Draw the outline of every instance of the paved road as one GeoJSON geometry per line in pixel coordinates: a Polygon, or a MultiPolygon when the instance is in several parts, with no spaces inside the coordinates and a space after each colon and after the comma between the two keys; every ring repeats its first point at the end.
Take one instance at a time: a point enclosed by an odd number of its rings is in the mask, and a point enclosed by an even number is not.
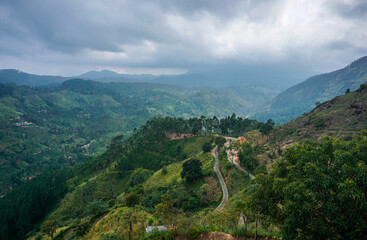
{"type": "MultiPolygon", "coordinates": [[[[231,156],[231,154],[230,150],[227,150],[226,153],[227,153],[227,157],[228,161],[229,161],[237,167],[237,169],[238,169],[243,172],[247,174],[248,174],[251,179],[254,179],[254,176],[250,173],[248,172],[240,166],[237,162],[233,161],[233,156],[231,156]]],[[[227,142],[224,145],[227,149],[232,141],[236,141],[238,139],[227,137],[226,138],[227,142]]],[[[235,151],[232,153],[237,154],[239,154],[235,151]]]]}
{"type": "Polygon", "coordinates": [[[222,200],[220,204],[216,209],[216,210],[220,210],[223,209],[224,206],[228,199],[228,192],[227,187],[225,183],[222,175],[219,169],[218,152],[218,146],[216,146],[212,152],[213,156],[214,154],[215,160],[214,171],[215,171],[219,179],[223,194],[223,196],[222,200]]]}

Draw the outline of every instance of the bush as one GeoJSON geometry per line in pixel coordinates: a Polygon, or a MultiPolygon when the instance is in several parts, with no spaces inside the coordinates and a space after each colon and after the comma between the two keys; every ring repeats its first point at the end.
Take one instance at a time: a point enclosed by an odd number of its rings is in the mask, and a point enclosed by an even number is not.
{"type": "Polygon", "coordinates": [[[199,237],[199,235],[204,231],[200,228],[195,226],[195,227],[190,228],[188,232],[189,238],[191,239],[195,239],[199,237]]]}
{"type": "Polygon", "coordinates": [[[366,84],[361,84],[359,90],[361,91],[365,89],[366,88],[366,84]]]}
{"type": "Polygon", "coordinates": [[[263,164],[259,166],[254,170],[254,174],[256,175],[257,174],[265,174],[267,170],[266,171],[266,166],[263,164]]]}
{"type": "Polygon", "coordinates": [[[162,174],[166,175],[168,172],[167,167],[165,166],[163,166],[162,170],[162,174]]]}
{"type": "Polygon", "coordinates": [[[197,159],[191,159],[183,163],[182,168],[183,166],[183,169],[181,173],[181,178],[183,179],[185,178],[188,183],[192,182],[202,176],[202,163],[197,159]]]}
{"type": "Polygon", "coordinates": [[[94,200],[94,201],[89,203],[85,211],[85,215],[90,215],[94,217],[97,217],[103,214],[107,211],[108,207],[108,203],[104,202],[100,200],[94,200]]]}
{"type": "Polygon", "coordinates": [[[123,237],[120,236],[116,234],[112,233],[113,234],[105,233],[101,233],[100,235],[100,239],[103,240],[123,240],[123,237]]]}
{"type": "Polygon", "coordinates": [[[154,232],[149,234],[144,237],[144,240],[172,240],[176,237],[175,236],[174,232],[170,231],[166,231],[160,232],[156,231],[154,232]]]}
{"type": "Polygon", "coordinates": [[[316,128],[317,129],[321,129],[325,127],[326,126],[324,120],[322,119],[315,119],[313,124],[316,128]]]}
{"type": "Polygon", "coordinates": [[[218,136],[215,138],[215,143],[216,145],[217,143],[218,147],[222,147],[226,142],[226,139],[224,137],[218,136]]]}
{"type": "Polygon", "coordinates": [[[76,234],[79,236],[83,236],[84,235],[88,232],[90,227],[90,223],[88,222],[84,222],[80,224],[79,224],[76,230],[76,234]]]}
{"type": "Polygon", "coordinates": [[[202,145],[202,149],[204,153],[210,152],[212,148],[211,143],[210,142],[206,142],[202,145]]]}

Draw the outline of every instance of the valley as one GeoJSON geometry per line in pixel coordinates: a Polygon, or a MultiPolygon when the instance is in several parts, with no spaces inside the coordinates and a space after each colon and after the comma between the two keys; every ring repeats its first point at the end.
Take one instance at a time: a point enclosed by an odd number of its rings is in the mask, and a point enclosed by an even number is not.
{"type": "MultiPolygon", "coordinates": [[[[364,223],[355,229],[355,222],[340,225],[343,210],[353,215],[358,222],[363,223],[364,211],[345,204],[349,201],[364,207],[366,129],[367,117],[367,88],[358,78],[354,84],[360,86],[355,91],[333,92],[336,97],[318,104],[315,108],[282,125],[276,124],[271,118],[263,122],[249,119],[248,115],[255,115],[278,98],[277,91],[261,87],[216,88],[187,88],[171,85],[147,83],[104,82],[80,79],[67,79],[55,85],[32,87],[8,83],[0,85],[0,143],[2,195],[0,201],[1,239],[181,239],[195,239],[217,234],[232,238],[238,236],[261,239],[266,237],[292,239],[318,235],[317,226],[325,228],[322,237],[340,235],[364,237],[365,230],[364,223]],[[317,214],[319,207],[318,203],[330,206],[338,212],[336,220],[324,225],[308,225],[299,223],[299,217],[295,217],[300,208],[308,216],[304,221],[318,221],[335,213],[325,210],[317,214]],[[162,226],[171,230],[146,233],[145,227],[162,226]],[[323,198],[325,193],[332,199],[343,196],[340,204],[323,198]],[[353,193],[344,190],[355,183],[353,193]],[[294,192],[303,197],[301,202],[295,197],[294,192]],[[300,231],[288,230],[294,226],[300,231]]],[[[349,67],[356,71],[358,60],[349,67]]]]}

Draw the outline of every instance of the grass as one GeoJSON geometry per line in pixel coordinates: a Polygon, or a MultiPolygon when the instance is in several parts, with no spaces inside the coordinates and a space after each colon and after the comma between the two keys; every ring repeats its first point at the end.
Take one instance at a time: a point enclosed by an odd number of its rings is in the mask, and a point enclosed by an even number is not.
{"type": "Polygon", "coordinates": [[[143,185],[144,189],[148,190],[154,188],[167,186],[171,184],[172,182],[176,182],[180,183],[182,180],[180,175],[182,171],[182,162],[178,162],[178,163],[171,164],[167,166],[167,173],[163,175],[162,170],[160,170],[156,171],[153,175],[146,180],[143,185]]]}

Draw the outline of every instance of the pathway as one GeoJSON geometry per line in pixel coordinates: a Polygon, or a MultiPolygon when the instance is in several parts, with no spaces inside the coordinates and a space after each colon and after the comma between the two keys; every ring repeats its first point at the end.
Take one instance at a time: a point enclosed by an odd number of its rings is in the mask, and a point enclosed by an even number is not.
{"type": "Polygon", "coordinates": [[[222,175],[219,168],[218,153],[218,146],[217,146],[213,149],[212,154],[215,158],[215,161],[214,170],[216,173],[220,182],[221,188],[222,188],[223,196],[222,200],[220,204],[216,209],[216,210],[220,210],[223,209],[224,206],[228,199],[228,192],[227,187],[225,183],[222,175]]]}

